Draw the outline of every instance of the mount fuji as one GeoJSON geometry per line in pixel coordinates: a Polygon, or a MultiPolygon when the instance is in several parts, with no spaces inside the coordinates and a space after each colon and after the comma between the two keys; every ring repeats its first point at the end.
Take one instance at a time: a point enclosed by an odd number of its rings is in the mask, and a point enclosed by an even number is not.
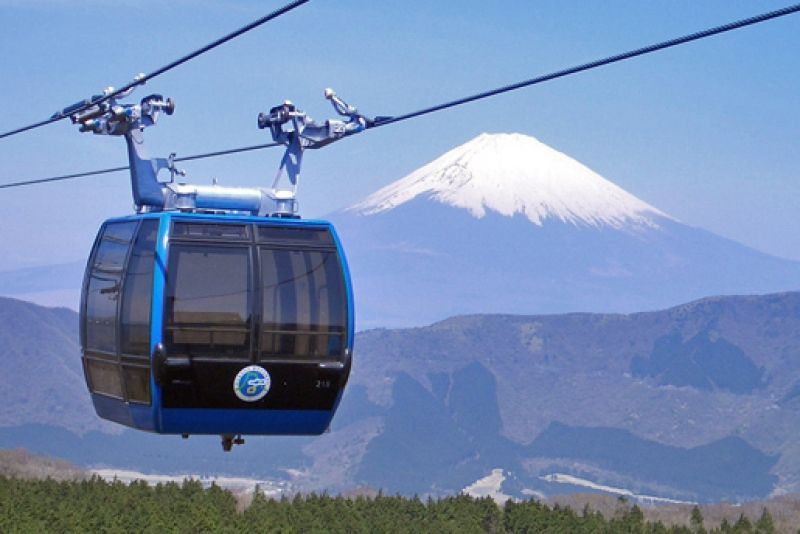
{"type": "Polygon", "coordinates": [[[482,134],[350,207],[330,215],[345,244],[354,281],[359,327],[422,325],[457,314],[494,313],[632,312],[662,308],[709,295],[766,293],[800,288],[800,263],[770,256],[706,231],[682,223],[632,195],[575,160],[529,136],[518,134],[482,134]]]}

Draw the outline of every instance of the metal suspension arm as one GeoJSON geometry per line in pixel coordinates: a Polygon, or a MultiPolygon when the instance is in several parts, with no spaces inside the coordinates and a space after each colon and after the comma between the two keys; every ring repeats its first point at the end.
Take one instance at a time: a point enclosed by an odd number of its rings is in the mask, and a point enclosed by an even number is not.
{"type": "MultiPolygon", "coordinates": [[[[72,122],[79,125],[80,132],[89,132],[100,135],[124,136],[126,142],[131,176],[131,183],[134,203],[139,211],[144,208],[163,209],[166,203],[167,189],[157,178],[158,172],[163,169],[169,170],[173,178],[176,173],[182,174],[174,168],[173,158],[150,158],[144,146],[143,129],[156,124],[162,110],[169,116],[174,112],[174,102],[157,94],[150,95],[142,99],[139,104],[123,104],[118,102],[117,98],[128,96],[132,89],[122,94],[76,113],[71,112],[85,105],[87,101],[77,103],[62,110],[61,114],[70,116],[72,122]]],[[[107,88],[104,94],[113,94],[113,88],[107,88]]],[[[99,95],[91,98],[89,102],[99,99],[99,95]]]]}
{"type": "Polygon", "coordinates": [[[325,89],[325,98],[329,100],[338,114],[348,119],[344,120],[328,120],[320,124],[315,123],[312,118],[297,108],[288,100],[281,105],[271,108],[268,114],[260,113],[258,117],[258,127],[262,129],[269,128],[274,141],[285,145],[286,149],[272,187],[274,198],[290,201],[293,206],[296,193],[304,149],[318,149],[344,137],[363,131],[371,124],[372,120],[359,113],[355,107],[349,105],[336,95],[332,89],[325,89]],[[291,189],[279,189],[279,185],[284,172],[291,185],[291,189]]]}

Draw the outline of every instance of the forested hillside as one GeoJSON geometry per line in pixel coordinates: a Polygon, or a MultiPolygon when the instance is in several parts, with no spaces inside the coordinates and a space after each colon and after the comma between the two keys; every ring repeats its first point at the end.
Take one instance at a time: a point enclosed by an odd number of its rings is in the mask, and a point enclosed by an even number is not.
{"type": "Polygon", "coordinates": [[[521,532],[581,533],[699,533],[704,532],[737,533],[776,533],[773,519],[766,510],[755,520],[742,516],[734,523],[726,521],[720,527],[705,531],[700,509],[693,510],[689,526],[666,526],[659,522],[646,521],[642,509],[621,501],[612,517],[605,517],[587,507],[580,512],[557,505],[550,507],[537,501],[509,502],[501,509],[491,498],[476,499],[463,495],[434,500],[385,496],[348,498],[314,494],[276,501],[266,499],[258,492],[248,507],[240,512],[234,495],[213,485],[206,490],[198,481],[186,481],[181,485],[170,483],[151,487],[142,482],[126,485],[119,482],[108,483],[98,478],[80,482],[30,481],[0,477],[0,533],[54,532],[193,532],[331,532],[354,533],[390,532],[512,533],[521,532]]]}

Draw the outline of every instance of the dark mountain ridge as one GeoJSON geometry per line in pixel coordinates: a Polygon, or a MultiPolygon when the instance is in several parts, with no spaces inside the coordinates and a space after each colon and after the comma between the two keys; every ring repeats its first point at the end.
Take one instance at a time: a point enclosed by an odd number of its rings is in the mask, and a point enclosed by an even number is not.
{"type": "Polygon", "coordinates": [[[800,489],[800,346],[800,292],[759,296],[707,298],[662,311],[630,314],[500,315],[459,316],[424,327],[395,330],[377,329],[358,333],[352,378],[330,433],[317,438],[249,438],[243,450],[224,456],[215,437],[193,437],[188,440],[128,431],[95,418],[83,381],[76,338],[76,314],[67,310],[53,310],[10,299],[0,299],[0,341],[4,342],[0,447],[20,446],[80,463],[152,471],[218,473],[272,477],[290,474],[297,487],[340,489],[363,485],[408,493],[456,492],[498,468],[507,476],[503,490],[516,495],[586,490],[548,480],[547,476],[562,473],[645,494],[688,500],[744,499],[800,489]]]}

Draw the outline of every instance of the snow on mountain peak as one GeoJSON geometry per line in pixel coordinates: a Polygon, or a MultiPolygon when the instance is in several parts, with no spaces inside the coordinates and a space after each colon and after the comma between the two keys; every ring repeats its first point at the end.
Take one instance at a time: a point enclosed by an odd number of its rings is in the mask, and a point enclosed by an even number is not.
{"type": "Polygon", "coordinates": [[[420,196],[443,204],[466,209],[476,218],[482,218],[488,210],[508,217],[521,213],[536,225],[541,225],[545,219],[552,218],[568,223],[619,228],[629,223],[655,226],[651,216],[669,217],[610,182],[577,161],[529,136],[518,134],[484,134],[454,149],[405,177],[377,191],[348,209],[365,216],[393,209],[420,196]]]}

